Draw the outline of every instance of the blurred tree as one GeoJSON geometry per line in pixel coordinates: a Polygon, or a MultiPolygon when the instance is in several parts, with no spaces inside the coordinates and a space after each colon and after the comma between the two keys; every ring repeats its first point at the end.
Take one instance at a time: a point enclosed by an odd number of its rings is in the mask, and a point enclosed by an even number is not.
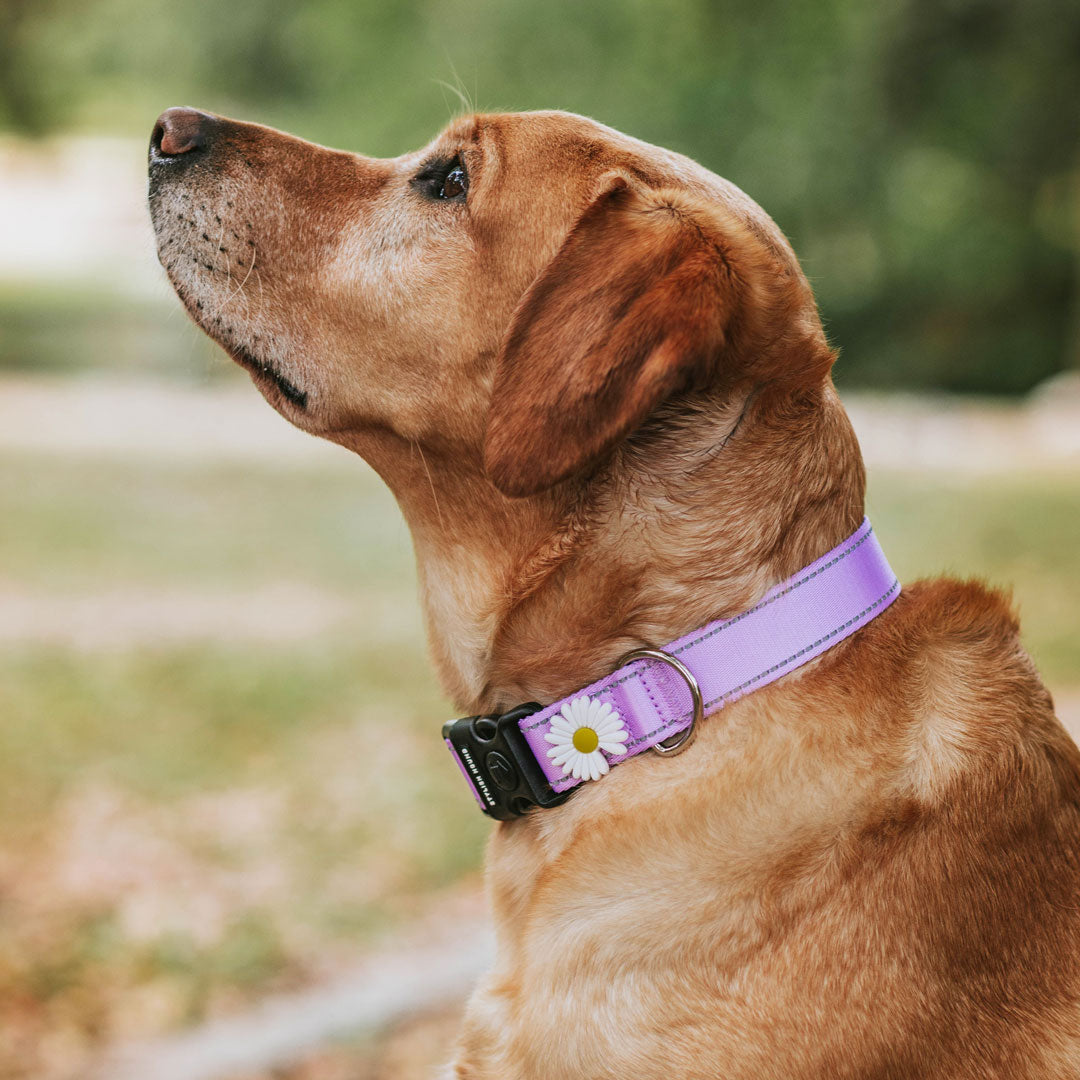
{"type": "Polygon", "coordinates": [[[909,0],[900,10],[882,79],[888,128],[894,133],[891,160],[899,178],[891,215],[883,222],[889,240],[889,276],[898,301],[891,311],[893,328],[917,327],[925,351],[915,359],[923,382],[932,377],[968,389],[1022,389],[1058,370],[1070,357],[1078,249],[1074,206],[1080,137],[1080,5],[1051,0],[1028,0],[1021,6],[1006,0],[909,0]]]}
{"type": "Polygon", "coordinates": [[[749,190],[789,233],[815,286],[831,335],[844,352],[838,375],[847,382],[1001,392],[1023,391],[1069,362],[1080,350],[1080,305],[1077,300],[1080,89],[1080,4],[1067,0],[898,0],[883,6],[856,0],[754,0],[543,0],[306,0],[186,0],[0,0],[0,123],[20,132],[76,127],[144,133],[164,105],[185,103],[260,119],[322,141],[379,154],[395,154],[418,145],[459,109],[452,83],[478,108],[567,107],[690,155],[749,190]]]}
{"type": "Polygon", "coordinates": [[[42,100],[40,78],[41,65],[33,39],[33,31],[49,13],[50,0],[0,0],[0,119],[15,130],[35,134],[45,129],[52,118],[42,100]]]}

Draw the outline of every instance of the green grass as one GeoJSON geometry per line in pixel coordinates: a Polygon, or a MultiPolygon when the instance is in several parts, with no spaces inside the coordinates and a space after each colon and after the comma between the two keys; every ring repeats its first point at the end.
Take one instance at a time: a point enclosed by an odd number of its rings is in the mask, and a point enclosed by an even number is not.
{"type": "Polygon", "coordinates": [[[1073,475],[1002,476],[986,478],[913,476],[880,471],[872,475],[867,508],[892,563],[903,582],[939,573],[963,578],[978,577],[995,586],[1011,588],[1021,616],[1022,638],[1048,681],[1059,687],[1080,684],[1080,477],[1073,475]]]}
{"type": "Polygon", "coordinates": [[[143,586],[188,584],[202,588],[250,586],[286,580],[353,592],[362,604],[365,588],[400,590],[403,603],[414,604],[412,551],[409,536],[388,490],[358,459],[356,469],[325,472],[236,466],[215,468],[60,460],[7,454],[0,458],[0,519],[11,523],[0,531],[0,574],[30,587],[84,589],[119,584],[143,586]]]}
{"type": "Polygon", "coordinates": [[[445,884],[475,865],[484,826],[436,732],[449,713],[429,671],[423,646],[354,647],[324,643],[299,649],[250,649],[224,645],[88,655],[37,649],[7,655],[0,663],[2,716],[0,735],[0,837],[29,836],[72,791],[100,786],[129,793],[135,804],[179,805],[206,792],[237,790],[276,791],[294,806],[280,830],[303,835],[305,850],[318,863],[330,846],[336,859],[395,861],[413,889],[445,884]],[[315,811],[331,780],[348,806],[337,822],[324,829],[315,811]]]}
{"type": "MultiPolygon", "coordinates": [[[[0,733],[0,821],[38,820],[73,784],[104,780],[148,799],[170,800],[210,787],[275,782],[287,773],[308,739],[375,711],[384,717],[388,736],[417,735],[439,722],[445,710],[427,668],[422,647],[353,648],[322,642],[309,646],[254,649],[223,644],[85,654],[58,649],[33,648],[12,651],[0,658],[0,679],[3,722],[0,733]]],[[[405,788],[424,777],[422,768],[415,777],[404,777],[405,788]]],[[[374,749],[380,740],[378,730],[370,732],[374,749]]]]}
{"type": "Polygon", "coordinates": [[[0,279],[0,371],[68,374],[89,371],[123,372],[143,376],[149,371],[183,380],[216,381],[233,377],[229,366],[221,364],[219,352],[184,316],[175,304],[159,298],[130,295],[111,282],[26,283],[0,279]]]}
{"type": "Polygon", "coordinates": [[[26,1057],[26,1040],[48,1030],[87,1048],[126,1024],[143,996],[157,1003],[139,1033],[189,1021],[357,956],[374,935],[422,910],[431,897],[477,869],[487,827],[437,734],[449,712],[430,670],[420,630],[411,544],[390,494],[358,461],[355,471],[176,467],[7,455],[0,462],[0,577],[24,590],[63,595],[184,589],[240,592],[285,582],[325,590],[357,612],[346,628],[295,645],[226,641],[181,646],[134,642],[129,648],[82,652],[58,646],[24,645],[0,649],[0,1003],[0,1027],[23,1037],[0,1038],[0,1074],[45,1076],[44,1065],[26,1057]],[[148,907],[162,925],[146,930],[137,914],[148,907]]]}
{"type": "MultiPolygon", "coordinates": [[[[42,648],[9,651],[0,661],[0,866],[17,884],[0,898],[0,1004],[0,1028],[18,1031],[33,1024],[90,1052],[100,1039],[132,1031],[131,1010],[148,997],[157,1006],[137,1030],[141,1035],[195,1021],[356,960],[377,936],[423,913],[437,895],[477,872],[487,827],[436,732],[449,713],[431,677],[422,645],[321,643],[299,648],[228,645],[133,650],[93,655],[42,648]],[[137,912],[150,908],[149,929],[137,912]]],[[[50,1075],[26,1055],[25,1037],[6,1051],[0,1035],[0,1072],[29,1061],[28,1077],[50,1075]]]]}
{"type": "MultiPolygon", "coordinates": [[[[58,646],[9,646],[0,651],[0,887],[0,976],[0,1028],[22,1034],[0,1044],[0,1074],[48,1075],[25,1051],[34,1030],[59,1032],[77,1048],[131,1027],[139,1001],[155,1002],[139,1033],[185,1023],[276,987],[289,986],[359,953],[374,934],[423,909],[433,895],[476,873],[487,828],[437,735],[450,712],[433,679],[421,637],[411,545],[393,500],[370,471],[188,466],[5,455],[0,463],[0,576],[26,590],[71,596],[105,590],[245,590],[286,582],[326,591],[356,607],[355,623],[296,645],[234,641],[180,645],[137,641],[122,649],[81,652],[58,646]]],[[[868,510],[902,579],[946,572],[1013,587],[1023,615],[1025,639],[1053,686],[1080,683],[1080,486],[1076,477],[930,478],[878,472],[873,478],[868,510]]]]}

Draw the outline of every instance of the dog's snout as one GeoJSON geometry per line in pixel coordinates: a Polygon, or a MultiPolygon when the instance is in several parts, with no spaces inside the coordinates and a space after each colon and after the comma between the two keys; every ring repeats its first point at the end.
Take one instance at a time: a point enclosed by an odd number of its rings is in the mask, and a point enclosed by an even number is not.
{"type": "Polygon", "coordinates": [[[194,154],[208,148],[210,144],[214,118],[209,115],[190,108],[175,107],[167,110],[158,118],[151,136],[151,152],[155,157],[166,158],[194,154]]]}

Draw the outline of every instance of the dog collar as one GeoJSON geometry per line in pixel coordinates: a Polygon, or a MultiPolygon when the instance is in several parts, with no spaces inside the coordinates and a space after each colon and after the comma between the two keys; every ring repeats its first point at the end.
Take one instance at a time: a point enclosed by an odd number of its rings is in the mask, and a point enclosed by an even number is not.
{"type": "Polygon", "coordinates": [[[603,777],[610,768],[646,750],[672,754],[689,746],[699,720],[803,665],[847,637],[881,613],[900,593],[900,584],[887,561],[867,518],[855,533],[822,557],[769,591],[753,608],[731,618],[715,621],[659,649],[637,649],[625,655],[614,672],[547,707],[532,701],[503,714],[468,717],[444,725],[443,737],[485,814],[503,821],[519,816],[533,808],[559,805],[578,784],[603,777]]]}

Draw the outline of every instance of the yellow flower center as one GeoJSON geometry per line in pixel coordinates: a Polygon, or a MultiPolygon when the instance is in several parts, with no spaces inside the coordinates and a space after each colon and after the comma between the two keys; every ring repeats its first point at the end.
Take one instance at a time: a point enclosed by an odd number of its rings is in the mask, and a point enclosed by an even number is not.
{"type": "Polygon", "coordinates": [[[599,737],[594,729],[587,727],[579,727],[574,732],[572,738],[572,742],[575,749],[584,754],[591,753],[596,750],[599,744],[599,737]]]}

